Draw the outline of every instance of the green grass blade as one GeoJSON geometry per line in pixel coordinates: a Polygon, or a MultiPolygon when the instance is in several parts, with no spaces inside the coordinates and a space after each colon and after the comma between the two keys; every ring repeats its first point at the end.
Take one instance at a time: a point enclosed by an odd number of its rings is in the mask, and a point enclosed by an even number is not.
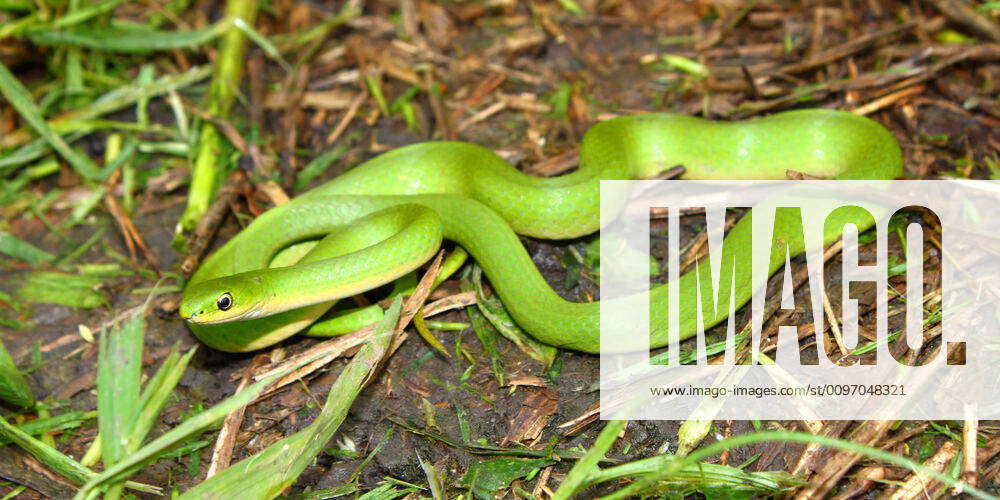
{"type": "MultiPolygon", "coordinates": [[[[41,158],[51,152],[51,148],[44,139],[40,138],[22,146],[15,150],[0,156],[0,173],[6,170],[24,165],[41,158]]],[[[75,134],[65,138],[67,143],[71,143],[83,136],[75,134]]]]}
{"type": "MultiPolygon", "coordinates": [[[[139,412],[129,434],[123,437],[121,447],[126,455],[135,452],[142,443],[149,431],[156,422],[158,417],[184,372],[196,349],[192,349],[182,356],[179,351],[178,345],[175,344],[156,373],[146,384],[138,403],[139,412]]],[[[86,464],[96,462],[96,456],[103,454],[102,435],[98,434],[82,462],[86,464]]],[[[191,442],[171,452],[175,454],[191,444],[191,442]]],[[[167,453],[164,458],[171,454],[167,453]]]]}
{"type": "Polygon", "coordinates": [[[0,436],[16,444],[59,474],[78,484],[84,483],[92,475],[91,471],[69,457],[13,426],[4,418],[0,417],[0,436]]]}
{"type": "Polygon", "coordinates": [[[345,2],[340,10],[337,14],[330,17],[313,27],[303,31],[288,35],[278,35],[272,38],[280,38],[283,40],[279,43],[283,52],[288,52],[296,50],[312,42],[325,38],[334,29],[361,15],[363,10],[357,5],[352,2],[345,2]]]}
{"type": "Polygon", "coordinates": [[[28,91],[9,70],[4,64],[0,63],[0,92],[29,125],[55,150],[66,159],[79,174],[88,179],[99,182],[100,171],[95,163],[87,157],[71,147],[57,134],[50,128],[28,91]]]}
{"type": "Polygon", "coordinates": [[[139,413],[131,433],[126,442],[126,451],[130,453],[138,449],[165,406],[184,372],[190,360],[196,352],[196,348],[192,348],[185,355],[181,356],[176,344],[155,375],[146,385],[143,391],[139,405],[139,413]]]}
{"type": "Polygon", "coordinates": [[[89,6],[78,8],[68,13],[53,20],[51,27],[57,29],[69,27],[91,19],[100,15],[111,11],[126,0],[106,0],[89,6]]]}
{"type": "Polygon", "coordinates": [[[27,383],[21,373],[17,368],[4,343],[0,340],[0,399],[7,402],[23,408],[32,408],[35,404],[35,399],[27,383]]]}
{"type": "Polygon", "coordinates": [[[627,423],[625,420],[610,420],[601,431],[590,449],[585,456],[576,462],[553,496],[551,500],[564,500],[572,498],[575,492],[580,489],[590,475],[597,471],[599,462],[604,459],[607,452],[617,439],[627,423]]]}
{"type": "Polygon", "coordinates": [[[36,25],[40,21],[45,21],[37,11],[15,20],[0,24],[0,39],[4,39],[17,36],[21,36],[22,33],[31,27],[36,25]]]}
{"type": "Polygon", "coordinates": [[[32,10],[34,6],[33,2],[26,0],[0,0],[0,11],[19,12],[28,12],[32,10]]]}
{"type": "Polygon", "coordinates": [[[191,68],[188,72],[165,75],[146,85],[137,83],[123,86],[106,93],[87,106],[66,114],[64,118],[72,118],[82,120],[94,118],[119,110],[137,103],[141,99],[149,99],[176,90],[182,89],[207,78],[211,73],[211,67],[207,66],[191,68]]]}
{"type": "Polygon", "coordinates": [[[349,151],[349,147],[345,143],[327,152],[322,153],[312,160],[302,169],[298,172],[294,186],[295,191],[299,191],[305,188],[311,182],[318,177],[325,171],[335,162],[341,159],[349,151]]]}
{"type": "Polygon", "coordinates": [[[325,447],[345,418],[349,409],[387,351],[401,310],[402,298],[397,298],[379,323],[373,336],[361,349],[344,369],[330,390],[324,407],[314,422],[304,429],[271,445],[259,454],[237,463],[184,493],[180,499],[215,498],[268,499],[278,496],[286,487],[294,482],[301,473],[325,447]],[[248,483],[255,486],[251,489],[247,488],[248,483]]]}
{"type": "Polygon", "coordinates": [[[546,367],[551,366],[558,352],[556,348],[539,342],[530,336],[520,328],[506,310],[498,297],[494,296],[487,296],[484,291],[481,278],[482,270],[477,266],[473,268],[472,281],[477,297],[477,305],[479,309],[499,333],[511,341],[526,354],[546,367]]]}
{"type": "MultiPolygon", "coordinates": [[[[0,416],[0,438],[13,442],[29,453],[52,470],[78,484],[83,484],[89,479],[96,478],[96,474],[71,458],[12,425],[4,418],[0,416]]],[[[126,486],[135,490],[155,494],[161,494],[161,490],[153,486],[127,481],[126,486]]]]}
{"type": "MultiPolygon", "coordinates": [[[[686,465],[668,478],[661,481],[684,491],[694,489],[711,497],[706,490],[715,491],[722,489],[732,492],[747,491],[752,493],[776,495],[787,489],[805,484],[802,480],[782,471],[747,472],[738,467],[700,462],[686,465]]],[[[649,474],[662,470],[682,458],[671,455],[657,455],[597,471],[590,475],[583,487],[588,487],[596,484],[649,474]]]]}
{"type": "MultiPolygon", "coordinates": [[[[141,97],[136,104],[137,124],[143,127],[148,127],[150,123],[149,114],[149,97],[141,97]]],[[[153,65],[147,63],[141,66],[136,80],[138,84],[146,86],[150,85],[154,81],[155,69],[153,65]]]]}
{"type": "Polygon", "coordinates": [[[84,485],[75,498],[81,499],[88,498],[109,484],[122,480],[158,458],[219,422],[233,411],[252,402],[274,382],[302,366],[315,360],[315,358],[305,358],[295,365],[289,366],[282,370],[262,379],[234,395],[220,402],[208,410],[201,412],[143,446],[114,465],[95,475],[84,485]]]}
{"type": "Polygon", "coordinates": [[[45,271],[38,271],[27,274],[16,294],[23,300],[32,302],[58,304],[76,308],[86,309],[99,307],[107,303],[106,298],[95,290],[101,283],[101,279],[95,276],[79,275],[45,271]]]}
{"type": "MultiPolygon", "coordinates": [[[[36,436],[40,434],[76,428],[80,426],[86,421],[96,417],[97,413],[96,411],[85,412],[81,411],[68,411],[60,415],[30,420],[16,426],[20,430],[29,435],[36,436]]],[[[0,439],[0,446],[4,446],[13,442],[7,439],[0,439]]]]}
{"type": "Polygon", "coordinates": [[[429,488],[430,488],[433,500],[447,500],[446,489],[443,480],[443,478],[433,463],[423,458],[418,452],[417,454],[418,460],[428,482],[429,488]]]}
{"type": "Polygon", "coordinates": [[[64,46],[91,49],[97,51],[120,53],[143,54],[166,50],[197,47],[213,40],[222,34],[229,26],[229,22],[221,21],[203,30],[177,31],[150,30],[142,28],[90,27],[67,30],[41,30],[28,33],[28,37],[33,43],[43,46],[64,46]]]}
{"type": "MultiPolygon", "coordinates": [[[[223,139],[213,123],[205,122],[202,126],[197,155],[195,159],[188,196],[188,203],[180,219],[180,231],[192,230],[208,209],[215,194],[218,182],[222,177],[220,158],[223,147],[223,139]]],[[[222,118],[227,118],[241,80],[245,63],[246,35],[242,30],[232,26],[222,37],[208,99],[207,108],[209,113],[222,118]]],[[[259,3],[255,0],[226,0],[226,19],[240,19],[247,26],[254,26],[259,3]]]]}
{"type": "Polygon", "coordinates": [[[358,486],[355,484],[345,484],[336,487],[306,492],[293,495],[279,496],[280,500],[324,500],[341,497],[358,492],[358,486]]]}
{"type": "Polygon", "coordinates": [[[293,68],[285,61],[277,47],[273,44],[267,38],[245,22],[240,18],[233,19],[233,26],[243,32],[246,36],[263,50],[268,56],[274,60],[287,72],[292,72],[293,68]]]}
{"type": "MultiPolygon", "coordinates": [[[[507,374],[504,369],[502,358],[497,346],[498,342],[501,338],[500,334],[492,325],[476,304],[465,307],[466,313],[471,323],[473,330],[481,345],[484,353],[489,359],[494,377],[500,386],[505,386],[507,381],[507,374]]],[[[470,280],[463,278],[460,287],[461,292],[475,291],[475,287],[470,280]]]]}
{"type": "Polygon", "coordinates": [[[406,496],[419,490],[419,488],[414,486],[410,486],[402,488],[396,488],[392,483],[385,483],[369,491],[358,497],[358,500],[394,500],[398,498],[406,496]]]}
{"type": "Polygon", "coordinates": [[[695,451],[683,459],[677,460],[638,481],[603,498],[609,499],[629,498],[660,480],[667,479],[686,467],[697,466],[700,462],[725,450],[745,445],[766,442],[787,442],[809,444],[817,444],[825,447],[853,452],[873,459],[908,469],[933,478],[950,488],[959,487],[963,493],[976,498],[991,500],[997,498],[984,491],[961,482],[954,478],[907,458],[876,448],[841,439],[801,432],[779,431],[767,431],[735,436],[710,444],[695,451]]]}
{"type": "Polygon", "coordinates": [[[55,256],[0,229],[0,252],[14,258],[22,260],[32,265],[35,265],[48,262],[55,260],[55,256]]]}
{"type": "Polygon", "coordinates": [[[104,486],[121,480],[137,471],[147,464],[223,419],[228,413],[253,401],[271,383],[289,371],[285,371],[261,380],[208,410],[193,417],[144,446],[123,460],[91,478],[77,494],[77,499],[88,498],[92,491],[98,491],[104,486]]]}
{"type": "MultiPolygon", "coordinates": [[[[211,68],[207,66],[193,68],[183,73],[166,75],[147,85],[135,83],[122,86],[106,93],[86,106],[62,114],[49,122],[50,127],[58,127],[63,134],[77,134],[70,137],[71,141],[80,137],[77,130],[67,130],[58,126],[60,122],[69,120],[86,121],[131,106],[144,98],[151,98],[186,87],[205,79],[211,75],[211,68]]],[[[22,152],[26,146],[5,157],[0,159],[0,169],[26,162],[25,157],[36,158],[49,151],[31,143],[32,149],[22,152]],[[18,155],[16,160],[9,157],[18,155]]],[[[0,137],[0,148],[14,147],[32,140],[32,136],[23,130],[0,137]]]]}
{"type": "MultiPolygon", "coordinates": [[[[139,407],[141,370],[145,315],[140,311],[109,331],[102,333],[100,340],[97,381],[98,417],[99,431],[102,438],[102,460],[106,467],[116,463],[126,455],[126,443],[133,430],[139,407]]],[[[119,496],[121,485],[113,485],[107,493],[107,497],[114,498],[119,496]]]]}

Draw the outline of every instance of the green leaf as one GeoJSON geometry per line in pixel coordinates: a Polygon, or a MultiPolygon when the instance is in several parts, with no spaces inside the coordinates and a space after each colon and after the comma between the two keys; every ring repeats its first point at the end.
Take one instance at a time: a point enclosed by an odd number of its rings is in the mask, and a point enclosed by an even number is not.
{"type": "MultiPolygon", "coordinates": [[[[52,151],[51,147],[45,139],[39,138],[25,144],[14,150],[0,156],[0,171],[23,165],[39,159],[48,154],[52,151]]],[[[71,143],[83,136],[85,134],[69,134],[64,141],[71,143]]]]}
{"type": "Polygon", "coordinates": [[[540,343],[521,329],[505,309],[500,299],[494,296],[487,296],[484,291],[481,280],[482,270],[478,266],[473,268],[472,281],[477,297],[477,305],[482,313],[499,332],[530,357],[547,367],[554,361],[558,351],[555,347],[540,343]]]}
{"type": "Polygon", "coordinates": [[[0,229],[0,253],[22,260],[32,265],[53,261],[55,256],[0,229]]]}
{"type": "Polygon", "coordinates": [[[412,487],[400,489],[391,484],[383,484],[376,488],[367,492],[359,497],[359,500],[393,500],[405,496],[418,490],[418,488],[412,487]]]}
{"type": "Polygon", "coordinates": [[[89,276],[68,274],[56,272],[39,271],[28,274],[17,293],[19,297],[26,301],[44,303],[50,303],[85,309],[98,307],[107,304],[105,297],[95,290],[101,283],[100,278],[89,276]]]}
{"type": "Polygon", "coordinates": [[[175,344],[157,372],[147,383],[144,388],[139,401],[136,421],[126,442],[125,451],[129,453],[134,452],[142,442],[156,421],[168,401],[191,359],[196,351],[194,347],[182,356],[179,351],[179,346],[175,344]]]}
{"type": "Polygon", "coordinates": [[[100,180],[100,171],[97,166],[92,160],[71,147],[57,134],[50,127],[29,92],[9,70],[4,64],[0,63],[0,95],[4,96],[21,116],[38,134],[48,142],[51,147],[62,155],[79,174],[90,180],[100,180]]]}
{"type": "MultiPolygon", "coordinates": [[[[96,417],[96,412],[68,411],[60,415],[30,420],[16,426],[21,431],[29,435],[34,436],[45,433],[76,428],[83,424],[87,420],[96,417]]],[[[0,438],[0,446],[5,446],[13,441],[4,438],[0,438]]]]}
{"type": "Polygon", "coordinates": [[[0,0],[0,11],[16,11],[27,12],[32,10],[34,6],[33,2],[26,0],[0,0]]]}
{"type": "Polygon", "coordinates": [[[53,20],[51,28],[64,28],[81,23],[99,15],[112,11],[117,5],[121,4],[125,0],[108,0],[81,8],[77,8],[53,20]]]}
{"type": "Polygon", "coordinates": [[[573,0],[559,0],[559,2],[563,8],[568,12],[572,14],[583,14],[582,8],[573,0]]]}
{"type": "Polygon", "coordinates": [[[709,75],[709,69],[704,65],[691,59],[681,56],[666,54],[661,56],[662,60],[670,67],[700,78],[707,78],[709,75]]]}
{"type": "Polygon", "coordinates": [[[35,400],[31,391],[21,373],[17,368],[4,343],[0,340],[0,399],[7,402],[23,408],[30,408],[34,406],[35,400]]]}
{"type": "MultiPolygon", "coordinates": [[[[142,352],[145,316],[140,312],[133,315],[109,331],[105,331],[101,334],[97,377],[98,421],[102,447],[102,457],[105,467],[110,467],[126,456],[126,446],[128,438],[132,433],[139,407],[142,352]]],[[[117,498],[115,490],[122,487],[116,484],[111,487],[108,497],[117,498]]]]}
{"type": "Polygon", "coordinates": [[[330,389],[325,405],[316,420],[304,429],[273,444],[260,453],[236,463],[216,475],[185,492],[179,499],[223,498],[260,499],[274,498],[295,480],[326,446],[345,418],[355,399],[381,361],[388,348],[400,313],[402,300],[398,297],[386,312],[369,341],[365,343],[342,372],[330,389]],[[247,488],[248,483],[255,486],[251,489],[247,488]]]}
{"type": "Polygon", "coordinates": [[[347,152],[349,148],[346,144],[342,144],[337,147],[316,157],[301,170],[297,175],[294,188],[297,191],[301,190],[330,167],[335,162],[342,158],[347,152]]]}
{"type": "Polygon", "coordinates": [[[278,497],[281,500],[325,500],[349,495],[358,491],[358,486],[355,484],[345,484],[343,485],[326,489],[316,490],[297,494],[278,497]]]}
{"type": "Polygon", "coordinates": [[[83,27],[70,30],[42,30],[29,32],[28,37],[34,44],[46,46],[69,46],[109,52],[141,54],[172,49],[196,47],[211,41],[221,35],[229,26],[229,21],[222,21],[202,30],[178,31],[164,31],[141,28],[105,27],[83,27]]]}
{"type": "MultiPolygon", "coordinates": [[[[22,430],[13,426],[4,418],[0,416],[0,438],[11,441],[29,453],[41,462],[56,472],[76,483],[81,484],[98,476],[95,473],[72,458],[26,433],[22,430]]],[[[127,482],[126,486],[135,490],[160,495],[162,494],[160,488],[133,482],[127,482]]]]}
{"type": "Polygon", "coordinates": [[[536,469],[552,464],[553,461],[546,459],[536,459],[504,457],[476,463],[471,466],[461,481],[459,485],[472,490],[476,497],[485,500],[492,500],[497,492],[510,486],[513,481],[526,476],[536,469]]]}
{"type": "Polygon", "coordinates": [[[553,496],[553,500],[565,500],[570,498],[581,489],[589,476],[598,471],[598,464],[605,456],[627,424],[626,420],[610,420],[601,431],[591,447],[582,458],[576,462],[553,496]]]}
{"type": "Polygon", "coordinates": [[[212,407],[186,420],[180,425],[170,430],[99,474],[93,475],[78,493],[78,498],[88,498],[95,492],[134,473],[139,469],[225,418],[229,413],[252,402],[269,386],[277,380],[306,363],[316,360],[314,358],[304,360],[301,364],[290,366],[279,372],[264,378],[212,407]]]}

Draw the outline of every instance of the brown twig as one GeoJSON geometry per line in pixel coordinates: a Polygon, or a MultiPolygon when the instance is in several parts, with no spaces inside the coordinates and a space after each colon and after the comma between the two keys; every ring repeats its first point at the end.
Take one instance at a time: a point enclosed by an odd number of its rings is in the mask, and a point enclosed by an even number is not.
{"type": "Polygon", "coordinates": [[[843,356],[847,356],[849,352],[845,345],[840,327],[839,322],[834,312],[828,295],[824,286],[822,292],[823,306],[829,327],[832,333],[837,346],[843,356]]]}
{"type": "MultiPolygon", "coordinates": [[[[435,62],[450,64],[459,63],[456,59],[436,52],[426,47],[419,47],[401,40],[394,40],[392,43],[393,46],[413,55],[426,58],[435,62]]],[[[510,68],[494,62],[486,62],[480,66],[486,70],[503,75],[507,77],[518,79],[532,85],[541,85],[545,83],[543,79],[535,75],[522,71],[510,68]]]]}
{"type": "Polygon", "coordinates": [[[238,171],[231,176],[227,182],[219,191],[206,213],[199,221],[188,242],[188,255],[181,265],[181,271],[186,275],[193,273],[204,253],[207,249],[212,238],[228,214],[231,206],[239,194],[241,185],[245,183],[245,175],[238,171]]]}
{"type": "MultiPolygon", "coordinates": [[[[963,446],[963,471],[961,477],[962,481],[972,486],[978,486],[977,456],[978,438],[978,422],[973,414],[971,417],[964,420],[963,425],[962,440],[963,446]]],[[[957,494],[961,492],[954,492],[957,494]]]]}
{"type": "Polygon", "coordinates": [[[451,121],[456,122],[469,108],[477,106],[488,96],[492,93],[506,80],[506,76],[498,73],[491,73],[478,84],[475,88],[464,100],[461,105],[452,111],[451,116],[451,121]]]}
{"type": "Polygon", "coordinates": [[[901,101],[906,101],[908,98],[922,94],[926,88],[924,85],[917,85],[917,86],[906,88],[879,98],[857,107],[851,110],[851,112],[858,115],[865,116],[895,104],[901,101]]]}
{"type": "Polygon", "coordinates": [[[598,421],[600,414],[600,403],[594,403],[578,416],[562,423],[555,427],[559,429],[565,429],[561,432],[566,436],[572,436],[577,434],[594,422],[598,421]]]}
{"type": "Polygon", "coordinates": [[[334,129],[326,138],[326,144],[332,144],[337,141],[357,114],[362,104],[364,103],[368,96],[367,92],[359,92],[351,102],[345,114],[343,115],[334,129]]]}
{"type": "MultiPolygon", "coordinates": [[[[274,383],[261,397],[265,397],[288,384],[307,376],[342,355],[365,342],[374,334],[376,325],[372,324],[343,336],[320,343],[298,354],[285,359],[279,363],[262,367],[254,377],[257,381],[271,374],[281,371],[285,366],[299,364],[306,360],[313,360],[274,383]]],[[[406,327],[423,304],[429,294],[430,286],[440,269],[441,254],[439,254],[417,286],[413,294],[405,303],[396,328],[397,333],[389,352],[394,352],[405,338],[406,334],[398,334],[406,327]]],[[[436,303],[448,300],[447,307],[460,307],[461,301],[446,298],[428,305],[428,316],[442,311],[436,309],[436,303]]]]}
{"type": "Polygon", "coordinates": [[[880,448],[884,450],[890,450],[894,447],[905,442],[911,438],[925,431],[930,425],[926,422],[914,425],[904,432],[899,433],[881,444],[880,448]]]}
{"type": "MultiPolygon", "coordinates": [[[[809,484],[799,490],[794,498],[801,500],[824,497],[851,468],[863,457],[859,454],[845,451],[836,454],[826,462],[825,466],[810,480],[809,484]]],[[[866,445],[871,445],[878,441],[891,427],[894,421],[863,421],[850,438],[854,442],[866,445]]]]}
{"type": "MultiPolygon", "coordinates": [[[[831,48],[817,52],[808,58],[794,63],[790,63],[780,67],[775,71],[785,74],[794,74],[801,73],[858,53],[877,45],[887,43],[921,23],[924,20],[913,20],[854,38],[849,41],[831,48]]],[[[941,19],[935,19],[926,22],[936,26],[944,23],[941,19]]]]}
{"type": "Polygon", "coordinates": [[[136,248],[137,246],[149,264],[158,275],[161,274],[158,260],[154,254],[152,253],[131,219],[125,212],[114,196],[110,192],[104,196],[104,201],[106,206],[119,228],[133,261],[136,261],[136,248]]]}
{"type": "Polygon", "coordinates": [[[464,120],[458,125],[457,129],[458,133],[463,131],[472,125],[480,122],[498,113],[507,107],[507,102],[500,100],[464,120]]]}
{"type": "MultiPolygon", "coordinates": [[[[237,436],[242,424],[246,407],[243,406],[227,415],[215,443],[209,468],[206,474],[206,479],[225,469],[230,465],[237,436]]],[[[253,371],[266,362],[267,354],[258,354],[245,369],[238,385],[234,393],[238,393],[251,383],[253,371]]]]}
{"type": "MultiPolygon", "coordinates": [[[[879,498],[887,500],[912,500],[935,497],[934,492],[943,486],[938,481],[923,473],[912,473],[908,480],[897,488],[892,488],[882,494],[879,498]]],[[[924,466],[940,472],[946,468],[959,450],[954,441],[949,440],[944,443],[935,453],[923,463],[924,466]]]]}
{"type": "Polygon", "coordinates": [[[991,20],[979,14],[970,4],[970,2],[959,0],[927,0],[927,2],[933,6],[952,21],[964,27],[974,33],[985,38],[996,42],[1000,42],[1000,26],[991,20]]]}
{"type": "Polygon", "coordinates": [[[579,161],[579,148],[572,148],[557,155],[549,157],[545,160],[525,168],[524,170],[526,174],[543,177],[551,177],[565,172],[578,165],[579,161]]]}
{"type": "Polygon", "coordinates": [[[443,102],[440,88],[435,81],[433,68],[427,68],[424,73],[424,82],[436,123],[440,131],[440,136],[445,140],[453,140],[457,139],[457,133],[446,110],[443,102]]]}

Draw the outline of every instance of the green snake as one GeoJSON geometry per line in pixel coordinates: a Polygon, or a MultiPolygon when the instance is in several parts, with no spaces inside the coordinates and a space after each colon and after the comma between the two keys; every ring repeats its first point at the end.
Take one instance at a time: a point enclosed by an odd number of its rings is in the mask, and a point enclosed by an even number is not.
{"type": "MultiPolygon", "coordinates": [[[[593,233],[599,228],[599,179],[649,179],[681,164],[687,179],[786,179],[789,171],[836,179],[891,179],[904,175],[900,147],[890,131],[870,119],[842,111],[813,109],[789,111],[743,122],[721,122],[674,114],[640,114],[611,119],[592,126],[581,141],[579,169],[553,179],[526,176],[488,149],[464,142],[425,142],[386,152],[262,215],[209,257],[187,283],[179,312],[200,340],[218,350],[240,352],[264,348],[303,330],[327,312],[336,301],[389,283],[421,266],[437,253],[443,239],[452,240],[470,253],[485,272],[496,293],[519,326],[539,340],[550,345],[591,353],[599,351],[599,303],[568,302],[553,291],[534,265],[517,235],[549,239],[570,239],[593,233]]],[[[725,252],[747,253],[751,244],[749,213],[725,236],[725,252]]],[[[681,293],[680,339],[688,338],[697,331],[694,293],[681,293]]],[[[651,316],[651,348],[667,344],[665,307],[657,306],[651,316]]],[[[841,223],[824,235],[828,243],[840,236],[844,223],[855,223],[862,231],[873,223],[865,215],[843,210],[841,223]]],[[[733,302],[740,307],[751,295],[749,269],[737,268],[733,302]]],[[[789,222],[775,219],[775,241],[793,241],[789,222]]],[[[722,321],[729,313],[721,308],[703,316],[705,328],[722,321]]],[[[653,288],[650,301],[666,305],[667,286],[653,288]]],[[[690,271],[680,277],[682,290],[701,279],[690,271]]],[[[783,258],[771,260],[769,275],[784,265],[783,258]]],[[[789,242],[788,252],[794,256],[804,250],[789,242]]],[[[724,287],[718,303],[730,303],[724,287]]]]}

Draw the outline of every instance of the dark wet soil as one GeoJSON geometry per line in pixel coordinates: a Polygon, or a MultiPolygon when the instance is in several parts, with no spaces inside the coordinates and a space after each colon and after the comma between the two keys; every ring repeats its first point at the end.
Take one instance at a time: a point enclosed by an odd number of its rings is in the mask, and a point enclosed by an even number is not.
{"type": "MultiPolygon", "coordinates": [[[[714,26],[707,2],[694,2],[651,20],[642,20],[641,9],[575,19],[556,14],[563,37],[544,27],[547,14],[516,7],[506,17],[497,11],[457,23],[445,51],[457,61],[438,70],[448,103],[459,103],[488,73],[475,67],[489,60],[526,72],[540,81],[531,83],[511,76],[499,87],[505,95],[534,94],[542,102],[566,82],[579,88],[570,118],[507,109],[465,128],[457,137],[500,151],[524,168],[575,147],[587,123],[572,117],[573,112],[589,116],[638,110],[723,116],[739,104],[757,100],[748,90],[718,90],[639,62],[645,54],[682,53],[716,66],[740,67],[769,62],[780,64],[802,57],[801,47],[791,56],[769,49],[742,56],[739,48],[782,43],[787,35],[801,45],[810,33],[811,13],[794,7],[771,27],[761,18],[728,31],[709,56],[672,42],[668,38],[702,33],[714,26]],[[495,49],[524,32],[540,38],[515,51],[495,49]],[[462,70],[461,60],[469,60],[473,71],[462,70]]],[[[488,357],[471,330],[439,333],[445,347],[460,343],[475,359],[470,371],[468,359],[443,357],[412,333],[375,381],[359,397],[333,441],[291,488],[291,492],[342,486],[364,462],[334,450],[352,448],[362,458],[380,446],[381,450],[358,473],[362,489],[372,488],[387,477],[418,484],[426,483],[417,455],[438,465],[452,485],[482,456],[406,430],[397,421],[441,434],[455,441],[501,445],[527,398],[542,392],[557,406],[533,448],[586,449],[602,426],[597,422],[570,436],[556,426],[585,414],[597,401],[598,357],[561,351],[554,375],[506,341],[498,344],[507,378],[535,376],[547,387],[499,387],[488,357]]],[[[102,289],[109,306],[83,311],[56,305],[35,304],[25,318],[33,328],[4,332],[4,339],[16,359],[25,367],[39,346],[43,363],[28,379],[37,396],[74,409],[95,409],[94,381],[97,347],[84,342],[76,333],[80,324],[96,329],[116,315],[146,298],[131,292],[156,284],[150,276],[109,278],[102,289]]],[[[873,113],[872,118],[889,127],[902,143],[910,175],[929,178],[964,167],[956,159],[971,158],[968,176],[989,176],[982,160],[994,155],[1000,136],[997,119],[964,108],[930,81],[922,97],[873,113]]],[[[154,434],[176,425],[198,408],[211,406],[234,392],[236,380],[256,354],[227,354],[200,345],[176,314],[177,292],[158,296],[146,325],[145,373],[150,375],[173,343],[199,348],[154,434]]],[[[247,409],[233,460],[247,457],[311,422],[345,361],[337,361],[305,383],[292,386],[247,409]]],[[[183,190],[146,198],[133,220],[164,270],[176,271],[183,257],[169,246],[184,202],[183,190]]],[[[344,137],[351,137],[352,151],[326,174],[327,178],[385,149],[431,138],[432,126],[417,134],[396,115],[370,123],[356,118],[344,137]]],[[[568,276],[569,246],[582,250],[588,239],[570,242],[526,242],[535,263],[558,292],[571,300],[598,297],[593,277],[568,276]]],[[[678,422],[633,422],[608,457],[614,460],[636,459],[676,449],[678,422]]],[[[211,453],[211,444],[200,452],[155,463],[133,479],[184,490],[203,479],[211,453]]],[[[109,215],[98,210],[89,222],[66,235],[77,245],[103,227],[106,237],[78,259],[81,263],[113,263],[108,250],[129,255],[109,215]]],[[[751,470],[786,470],[797,460],[801,446],[745,446],[728,458],[735,465],[761,452],[763,458],[752,464],[751,470]]],[[[950,67],[945,77],[971,83],[981,92],[996,96],[1000,67],[996,63],[950,67]]],[[[58,240],[36,218],[21,218],[12,224],[11,232],[54,253],[73,245],[58,240]]],[[[297,147],[320,152],[327,147],[322,140],[336,124],[338,115],[318,118],[314,109],[305,116],[320,122],[301,138],[297,147]]],[[[81,456],[97,431],[93,421],[60,437],[60,449],[76,457],[81,456]]],[[[853,17],[870,24],[876,17],[840,12],[839,23],[823,34],[824,48],[846,41],[853,17]]],[[[879,88],[849,96],[839,92],[809,105],[843,108],[878,97],[879,88]]],[[[27,267],[5,262],[0,289],[12,294],[27,267]]],[[[283,137],[282,110],[265,112],[271,133],[283,137]]],[[[363,34],[381,49],[397,36],[377,30],[363,34]]],[[[281,346],[294,353],[318,341],[295,336],[281,346]]],[[[385,95],[399,96],[410,84],[387,77],[385,95]]],[[[368,16],[387,19],[392,2],[374,2],[368,16]]],[[[225,241],[241,227],[230,216],[215,242],[225,241]]],[[[424,96],[416,104],[426,123],[432,123],[433,110],[424,96]]],[[[824,69],[830,78],[843,76],[847,70],[839,62],[824,69]]],[[[875,55],[867,51],[858,55],[864,70],[871,69],[875,55]]],[[[556,464],[550,486],[569,470],[569,463],[556,464]]],[[[749,422],[731,422],[732,435],[752,430],[749,422]]],[[[355,63],[346,61],[317,71],[339,71],[355,63]]],[[[442,317],[449,321],[468,321],[463,311],[442,317]]],[[[268,81],[279,81],[277,68],[262,76],[268,81]]],[[[884,7],[886,17],[904,4],[884,7]]],[[[30,188],[42,192],[54,186],[43,184],[30,188]]],[[[214,431],[199,438],[212,442],[214,431]]],[[[706,443],[722,434],[711,432],[706,443]]]]}

